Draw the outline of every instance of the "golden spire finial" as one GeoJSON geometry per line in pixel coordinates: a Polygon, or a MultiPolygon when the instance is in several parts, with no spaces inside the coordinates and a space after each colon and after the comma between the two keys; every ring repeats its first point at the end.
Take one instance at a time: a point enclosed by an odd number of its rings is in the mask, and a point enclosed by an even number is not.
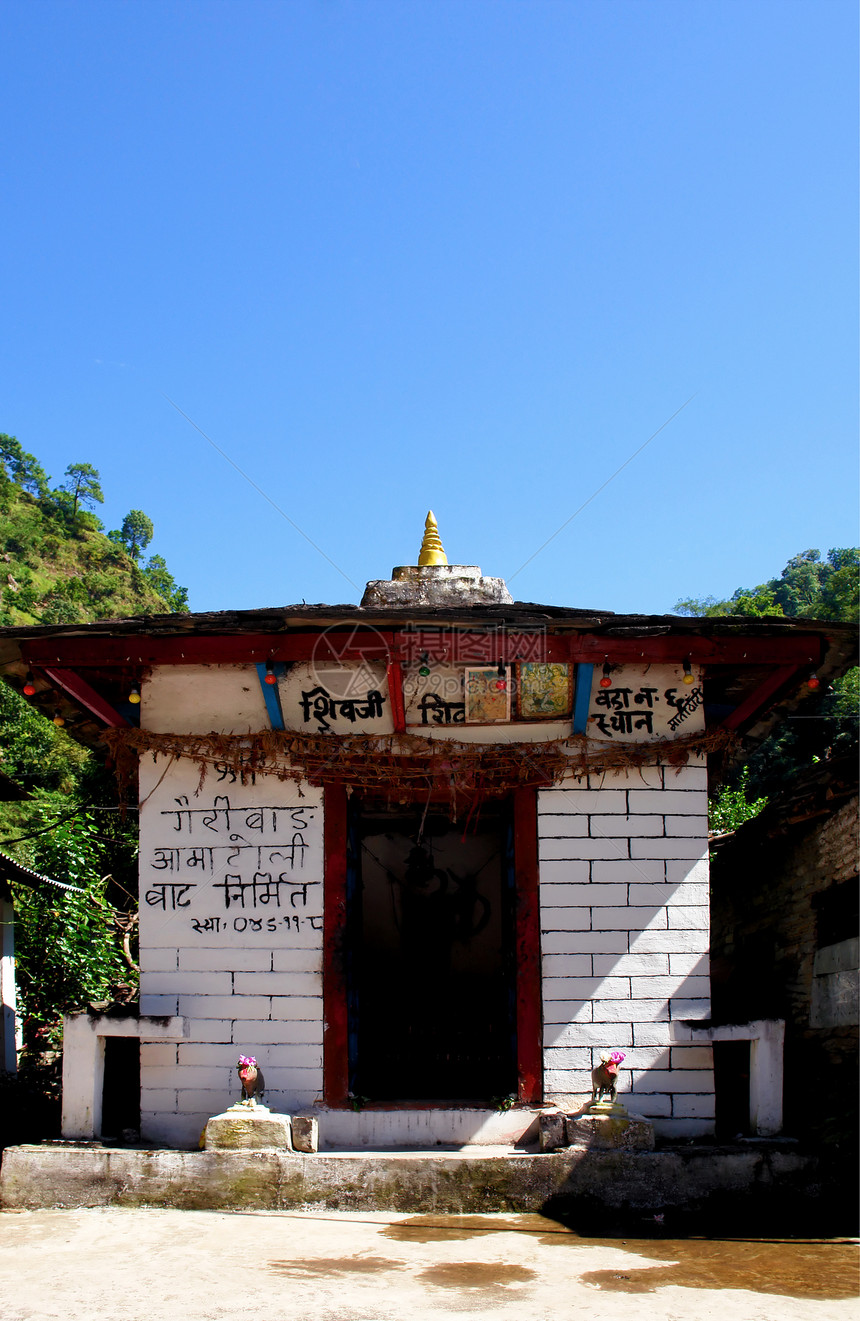
{"type": "Polygon", "coordinates": [[[448,565],[448,560],[439,535],[437,523],[433,512],[429,511],[426,518],[424,534],[418,560],[418,567],[429,566],[448,565]]]}

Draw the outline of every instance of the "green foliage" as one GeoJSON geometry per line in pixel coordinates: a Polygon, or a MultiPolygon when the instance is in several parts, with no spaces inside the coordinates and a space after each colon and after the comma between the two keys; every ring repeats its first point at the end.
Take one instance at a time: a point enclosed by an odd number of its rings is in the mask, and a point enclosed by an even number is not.
{"type": "Polygon", "coordinates": [[[48,496],[48,477],[34,456],[24,451],[17,439],[4,433],[0,433],[0,466],[5,476],[23,490],[37,497],[48,496]]]}
{"type": "Polygon", "coordinates": [[[92,507],[95,503],[104,503],[104,497],[99,483],[100,474],[93,466],[87,463],[77,463],[68,466],[65,473],[67,480],[59,488],[73,497],[73,518],[77,513],[78,505],[88,505],[92,507]]]}
{"type": "Polygon", "coordinates": [[[120,532],[122,542],[134,560],[138,560],[152,539],[154,530],[152,522],[142,510],[131,510],[125,517],[120,532]]]}
{"type": "Polygon", "coordinates": [[[750,799],[750,774],[749,767],[745,766],[733,788],[725,785],[711,802],[709,809],[709,830],[713,833],[721,834],[736,830],[744,822],[753,818],[761,812],[768,802],[767,796],[750,799]]]}
{"type": "MultiPolygon", "coordinates": [[[[832,548],[824,560],[818,549],[809,549],[791,558],[779,577],[752,589],[739,588],[727,602],[711,597],[679,601],[674,608],[678,613],[701,617],[744,615],[751,617],[780,616],[823,619],[856,624],[860,613],[860,548],[832,548]]],[[[797,773],[825,757],[854,750],[858,741],[858,698],[860,694],[860,671],[855,668],[818,693],[809,695],[798,710],[752,754],[744,771],[744,784],[757,802],[765,795],[777,792],[797,773]]],[[[723,792],[733,794],[741,787],[737,776],[723,792]]]]}
{"type": "Polygon", "coordinates": [[[111,996],[112,988],[126,980],[129,971],[115,930],[114,909],[108,898],[108,878],[101,872],[106,852],[91,815],[82,811],[72,819],[54,825],[48,813],[42,815],[43,824],[52,824],[52,829],[32,840],[32,867],[51,878],[81,887],[83,892],[65,891],[53,886],[32,887],[20,885],[15,886],[16,956],[19,995],[27,1044],[56,1038],[62,1013],[111,996]]]}
{"type": "Polygon", "coordinates": [[[146,571],[138,563],[139,556],[153,535],[152,523],[142,511],[131,511],[121,530],[104,537],[99,519],[83,505],[102,502],[98,471],[88,463],[69,464],[62,487],[50,492],[44,471],[33,456],[26,453],[14,437],[0,436],[0,625],[63,624],[145,613],[161,613],[188,609],[187,591],[177,585],[161,556],[152,556],[146,571]]]}
{"type": "Polygon", "coordinates": [[[0,683],[0,769],[18,784],[27,789],[39,789],[69,794],[76,789],[91,754],[74,741],[64,730],[57,727],[29,705],[26,700],[5,683],[0,683]]]}
{"type": "Polygon", "coordinates": [[[841,622],[858,622],[860,596],[860,550],[856,548],[834,548],[829,551],[825,561],[817,549],[810,549],[790,559],[780,577],[753,588],[738,588],[729,600],[721,601],[713,597],[685,599],[677,602],[674,608],[677,613],[690,616],[711,617],[734,615],[753,617],[779,616],[829,619],[841,622]]]}
{"type": "Polygon", "coordinates": [[[185,612],[189,609],[187,590],[178,586],[169,571],[165,559],[158,555],[153,555],[149,560],[143,571],[144,576],[158,594],[166,601],[171,612],[185,612]]]}

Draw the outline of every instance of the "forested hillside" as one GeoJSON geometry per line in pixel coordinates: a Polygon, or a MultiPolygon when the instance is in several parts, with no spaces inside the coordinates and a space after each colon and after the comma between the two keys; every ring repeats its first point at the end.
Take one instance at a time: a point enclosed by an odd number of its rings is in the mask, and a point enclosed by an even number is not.
{"type": "Polygon", "coordinates": [[[176,585],[162,556],[154,555],[144,562],[143,555],[154,534],[152,522],[142,510],[130,510],[120,529],[106,533],[93,509],[103,501],[98,470],[84,462],[70,464],[61,483],[54,489],[37,458],[25,451],[15,437],[0,433],[0,625],[72,623],[144,613],[159,613],[188,610],[187,592],[176,585]]]}

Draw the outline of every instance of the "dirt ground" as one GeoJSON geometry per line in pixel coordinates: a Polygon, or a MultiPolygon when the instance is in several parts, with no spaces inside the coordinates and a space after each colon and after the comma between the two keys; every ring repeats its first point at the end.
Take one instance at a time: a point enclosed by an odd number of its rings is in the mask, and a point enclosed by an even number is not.
{"type": "Polygon", "coordinates": [[[508,1318],[512,1321],[560,1321],[598,1314],[622,1314],[626,1321],[851,1321],[857,1316],[858,1248],[848,1240],[587,1239],[539,1215],[425,1216],[354,1213],[244,1213],[110,1209],[0,1211],[0,1313],[4,1321],[87,1321],[95,1317],[116,1321],[208,1321],[239,1317],[254,1321],[413,1321],[445,1313],[454,1318],[508,1318]]]}

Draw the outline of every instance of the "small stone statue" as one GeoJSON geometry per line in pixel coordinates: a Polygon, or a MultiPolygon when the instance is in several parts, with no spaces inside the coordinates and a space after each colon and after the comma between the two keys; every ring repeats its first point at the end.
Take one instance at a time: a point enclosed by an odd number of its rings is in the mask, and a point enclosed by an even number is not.
{"type": "Polygon", "coordinates": [[[261,1098],[264,1091],[264,1079],[262,1071],[258,1068],[255,1057],[248,1057],[243,1055],[239,1059],[237,1065],[238,1074],[242,1087],[242,1096],[239,1104],[255,1108],[257,1104],[257,1097],[261,1098]]]}
{"type": "Polygon", "coordinates": [[[618,1075],[618,1067],[625,1058],[625,1054],[617,1050],[602,1053],[600,1057],[601,1063],[592,1070],[592,1093],[591,1104],[593,1105],[602,1099],[603,1095],[608,1093],[610,1102],[613,1106],[616,1102],[618,1075]]]}

